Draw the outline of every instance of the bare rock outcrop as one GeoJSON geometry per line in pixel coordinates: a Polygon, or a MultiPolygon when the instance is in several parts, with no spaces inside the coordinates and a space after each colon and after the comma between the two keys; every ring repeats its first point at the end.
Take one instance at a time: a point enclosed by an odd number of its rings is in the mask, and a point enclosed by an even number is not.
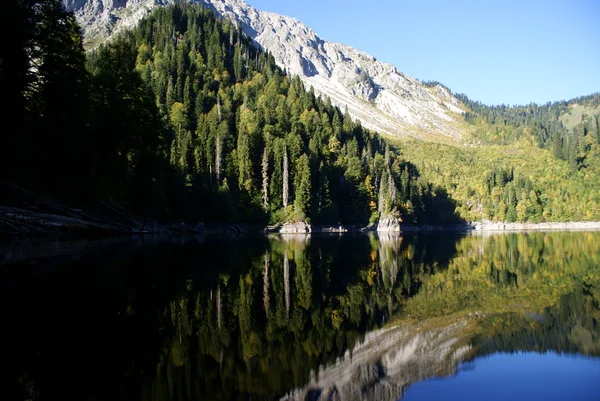
{"type": "Polygon", "coordinates": [[[311,233],[312,230],[311,227],[308,223],[304,222],[298,222],[294,223],[287,223],[283,224],[279,230],[279,233],[285,234],[306,233],[311,233]]]}
{"type": "Polygon", "coordinates": [[[400,232],[401,230],[400,220],[398,218],[391,216],[383,217],[379,220],[376,231],[380,232],[400,232]]]}

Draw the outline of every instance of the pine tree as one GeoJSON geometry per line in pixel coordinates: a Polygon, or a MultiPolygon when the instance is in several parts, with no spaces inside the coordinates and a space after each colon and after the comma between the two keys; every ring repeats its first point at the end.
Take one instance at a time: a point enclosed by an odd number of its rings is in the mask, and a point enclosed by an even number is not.
{"type": "Polygon", "coordinates": [[[287,151],[287,146],[284,145],[283,156],[283,188],[282,192],[283,202],[283,208],[287,208],[288,204],[289,194],[289,171],[287,151]]]}
{"type": "Polygon", "coordinates": [[[301,213],[301,215],[308,217],[311,205],[311,178],[309,160],[307,154],[302,154],[296,162],[295,186],[295,196],[294,205],[295,209],[301,213]]]}
{"type": "Polygon", "coordinates": [[[253,169],[250,151],[250,134],[243,132],[238,135],[237,149],[238,165],[239,170],[238,171],[239,187],[245,190],[249,194],[252,189],[253,176],[252,175],[253,169]]]}
{"type": "Polygon", "coordinates": [[[233,62],[233,68],[235,80],[240,83],[243,79],[243,64],[242,53],[241,48],[239,44],[236,44],[234,51],[233,62]]]}
{"type": "Polygon", "coordinates": [[[389,211],[389,206],[388,201],[386,196],[389,194],[388,185],[389,185],[389,181],[387,176],[387,172],[384,172],[381,177],[380,182],[379,188],[378,211],[381,218],[385,216],[389,211]]]}
{"type": "Polygon", "coordinates": [[[268,177],[269,170],[269,166],[268,161],[269,163],[268,155],[267,146],[265,146],[263,151],[262,162],[262,182],[263,204],[263,208],[266,213],[269,209],[269,199],[268,195],[269,183],[269,175],[268,177]]]}
{"type": "Polygon", "coordinates": [[[218,185],[220,183],[221,173],[221,143],[222,141],[220,136],[218,132],[216,137],[215,144],[215,167],[216,181],[218,185]]]}

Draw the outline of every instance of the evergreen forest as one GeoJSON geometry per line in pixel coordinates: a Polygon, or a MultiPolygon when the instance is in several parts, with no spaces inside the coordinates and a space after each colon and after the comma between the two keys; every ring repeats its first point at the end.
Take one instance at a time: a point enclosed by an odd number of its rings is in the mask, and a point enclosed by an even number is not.
{"type": "Polygon", "coordinates": [[[135,28],[86,53],[76,21],[56,0],[7,0],[0,7],[8,22],[1,32],[12,40],[4,42],[0,58],[0,81],[4,120],[9,121],[0,139],[0,177],[77,206],[108,199],[122,209],[166,220],[237,222],[259,225],[296,221],[324,224],[370,225],[384,216],[415,224],[453,224],[462,220],[529,221],[600,220],[600,195],[598,183],[600,136],[598,113],[599,94],[565,102],[519,107],[485,106],[459,94],[465,108],[464,128],[470,146],[399,140],[368,131],[347,114],[279,68],[270,54],[256,48],[237,25],[216,18],[212,12],[200,5],[180,4],[155,10],[135,28]],[[564,119],[578,107],[578,118],[564,119]]]}

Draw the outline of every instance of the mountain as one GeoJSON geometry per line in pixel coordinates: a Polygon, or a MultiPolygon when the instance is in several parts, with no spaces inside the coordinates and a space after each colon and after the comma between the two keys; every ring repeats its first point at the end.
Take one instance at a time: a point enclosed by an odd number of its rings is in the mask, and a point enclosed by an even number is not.
{"type": "MultiPolygon", "coordinates": [[[[0,60],[13,69],[0,69],[3,103],[12,106],[11,115],[15,130],[0,139],[0,177],[69,202],[88,205],[98,200],[116,211],[118,206],[147,216],[196,222],[242,222],[261,226],[297,222],[337,226],[342,225],[374,226],[380,217],[426,224],[461,222],[445,190],[437,188],[418,176],[418,169],[399,155],[395,147],[351,119],[349,115],[307,89],[297,75],[287,74],[277,66],[273,56],[255,47],[236,25],[218,18],[210,8],[187,3],[157,8],[135,27],[85,55],[74,16],[64,11],[57,0],[40,0],[42,7],[35,7],[34,19],[25,19],[22,30],[14,32],[27,39],[22,47],[13,46],[11,56],[0,60]],[[29,74],[31,65],[40,66],[35,74],[29,74]],[[10,60],[25,60],[11,67],[10,60]]],[[[28,11],[20,0],[11,0],[22,16],[28,11]]]]}
{"type": "MultiPolygon", "coordinates": [[[[325,98],[305,89],[306,76],[286,73],[276,65],[275,53],[261,52],[241,30],[246,25],[215,18],[212,8],[187,3],[157,8],[133,28],[85,54],[73,14],[63,12],[58,0],[38,0],[34,3],[9,0],[9,4],[23,20],[9,18],[5,36],[13,35],[12,45],[0,54],[0,96],[13,127],[0,140],[0,175],[12,182],[75,204],[99,201],[148,216],[189,221],[238,221],[259,225],[304,221],[325,225],[354,224],[362,226],[384,222],[391,216],[406,223],[441,224],[459,221],[530,222],[600,220],[600,122],[598,93],[565,102],[513,107],[484,105],[457,94],[465,113],[457,123],[465,141],[399,141],[367,131],[325,98]]],[[[115,3],[71,3],[81,14],[98,16],[86,22],[110,33],[126,26],[110,15],[115,3]]],[[[120,14],[127,23],[134,23],[124,15],[134,8],[121,7],[120,14]]],[[[440,85],[427,83],[421,89],[447,90],[440,85]]]]}
{"type": "MultiPolygon", "coordinates": [[[[197,0],[215,11],[218,16],[241,25],[243,32],[253,39],[256,44],[271,53],[280,67],[300,77],[307,88],[313,87],[316,93],[329,97],[334,105],[347,110],[352,117],[359,120],[364,127],[398,137],[410,136],[423,139],[433,136],[439,139],[460,140],[462,131],[461,127],[463,108],[459,100],[446,88],[440,85],[426,86],[416,79],[401,72],[393,65],[379,61],[374,57],[344,44],[327,42],[297,19],[259,10],[247,4],[242,0],[197,0]]],[[[85,40],[88,47],[93,47],[123,30],[134,27],[138,21],[156,7],[174,4],[174,0],[63,0],[66,8],[74,12],[78,21],[83,28],[85,40]]]]}

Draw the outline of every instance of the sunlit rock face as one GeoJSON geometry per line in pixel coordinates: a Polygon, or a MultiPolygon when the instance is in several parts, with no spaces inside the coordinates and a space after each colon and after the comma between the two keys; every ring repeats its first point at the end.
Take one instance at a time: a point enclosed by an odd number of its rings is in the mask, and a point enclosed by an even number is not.
{"type": "Polygon", "coordinates": [[[380,232],[400,232],[401,230],[401,223],[399,219],[390,216],[388,217],[384,217],[379,220],[377,227],[377,231],[380,232]]]}
{"type": "MultiPolygon", "coordinates": [[[[316,93],[330,98],[333,104],[345,109],[366,128],[401,137],[439,137],[454,140],[460,140],[460,130],[457,124],[463,111],[458,100],[443,86],[426,87],[418,80],[402,73],[393,65],[376,60],[373,56],[348,46],[323,40],[311,29],[297,19],[255,9],[241,0],[194,0],[211,8],[221,17],[241,24],[243,31],[254,39],[255,43],[272,54],[279,66],[300,77],[307,87],[313,87],[316,93]]],[[[131,28],[154,8],[173,4],[175,0],[62,0],[67,9],[74,12],[83,29],[87,46],[94,47],[121,30],[131,28]]]]}
{"type": "Polygon", "coordinates": [[[366,400],[397,400],[402,398],[403,390],[410,384],[430,377],[451,375],[456,372],[457,363],[465,359],[471,347],[456,347],[458,335],[463,324],[456,324],[439,330],[417,333],[405,326],[400,326],[374,331],[368,334],[363,342],[331,366],[323,366],[312,372],[310,381],[305,387],[297,389],[281,399],[286,401],[319,400],[361,401],[366,400]]]}

